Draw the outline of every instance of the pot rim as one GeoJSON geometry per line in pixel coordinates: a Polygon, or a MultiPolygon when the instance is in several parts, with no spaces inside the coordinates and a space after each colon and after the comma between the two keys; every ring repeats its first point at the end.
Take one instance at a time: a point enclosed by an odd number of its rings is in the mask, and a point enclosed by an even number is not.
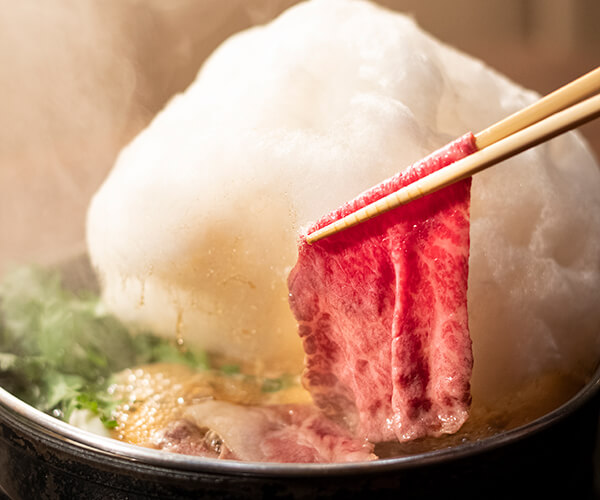
{"type": "Polygon", "coordinates": [[[319,476],[373,473],[431,465],[451,459],[465,458],[510,444],[526,436],[539,432],[574,412],[600,392],[600,364],[590,381],[565,403],[545,415],[519,427],[479,440],[430,451],[391,458],[368,461],[348,463],[314,464],[245,462],[232,460],[220,460],[172,453],[138,446],[95,434],[78,428],[36,409],[0,387],[0,406],[29,427],[34,426],[46,434],[52,434],[55,439],[78,447],[111,455],[115,458],[157,467],[173,471],[263,476],[319,476]]]}

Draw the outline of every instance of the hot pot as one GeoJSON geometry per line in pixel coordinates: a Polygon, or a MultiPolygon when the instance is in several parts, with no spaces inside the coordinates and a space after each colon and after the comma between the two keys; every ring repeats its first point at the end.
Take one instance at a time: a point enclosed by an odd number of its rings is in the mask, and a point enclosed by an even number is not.
{"type": "MultiPolygon", "coordinates": [[[[377,498],[579,498],[600,498],[600,448],[597,436],[600,405],[600,367],[585,387],[565,404],[531,423],[482,440],[433,451],[366,463],[316,465],[247,463],[210,460],[140,448],[85,432],[41,413],[0,388],[0,489],[11,499],[54,498],[236,498],[363,498],[369,494],[377,498]]],[[[46,175],[30,175],[24,183],[7,168],[3,170],[5,211],[13,223],[9,231],[3,228],[2,256],[30,258],[31,248],[43,248],[50,258],[79,242],[86,202],[112,163],[117,151],[140,129],[174,92],[185,88],[208,52],[229,34],[250,24],[246,17],[232,16],[217,34],[218,17],[190,15],[185,9],[207,9],[202,2],[182,2],[179,11],[171,6],[158,14],[137,2],[112,3],[111,9],[125,11],[99,17],[102,40],[122,25],[108,22],[120,16],[136,20],[121,26],[135,42],[127,42],[119,30],[113,38],[124,46],[117,50],[99,53],[89,50],[101,45],[95,37],[80,38],[88,10],[74,4],[68,9],[58,2],[46,4],[44,14],[54,13],[59,31],[71,29],[78,44],[66,51],[59,44],[56,53],[81,55],[103,77],[109,68],[114,86],[112,98],[91,108],[89,116],[103,119],[81,119],[82,104],[89,91],[78,93],[65,86],[68,99],[55,99],[54,122],[75,123],[69,127],[50,127],[35,114],[15,150],[29,148],[39,154],[19,163],[20,155],[3,157],[2,165],[15,165],[24,172],[38,161],[44,168],[53,157],[61,158],[69,178],[69,164],[75,181],[63,189],[46,175]],[[38,192],[36,182],[50,193],[23,216],[22,193],[38,192]],[[41,139],[33,143],[38,123],[41,131],[53,130],[51,148],[41,139]],[[71,147],[85,136],[89,142],[83,150],[94,152],[80,162],[80,152],[71,147]],[[128,72],[133,66],[147,69],[134,79],[128,72]],[[125,124],[114,120],[131,108],[125,124]],[[207,19],[205,32],[198,28],[198,18],[207,19]],[[135,81],[138,101],[129,102],[135,81]],[[124,57],[114,62],[112,57],[126,53],[136,65],[124,57]],[[80,214],[72,226],[61,222],[80,214]],[[64,145],[57,155],[48,155],[57,145],[64,145]],[[35,225],[37,230],[28,230],[25,239],[22,228],[35,225]],[[161,40],[164,47],[160,52],[153,39],[161,40]],[[83,174],[75,170],[83,165],[90,167],[83,174]],[[14,217],[18,206],[22,217],[14,217]]],[[[552,76],[558,80],[538,82],[539,68],[549,61],[512,41],[519,50],[513,51],[505,32],[497,29],[498,44],[486,53],[476,30],[477,52],[527,85],[546,91],[581,73],[571,52],[560,67],[552,53],[552,76]]],[[[13,25],[38,46],[45,47],[53,34],[42,30],[52,25],[45,16],[18,10],[13,25]]],[[[40,50],[36,59],[37,77],[62,97],[63,81],[49,78],[72,70],[70,58],[59,71],[43,64],[53,59],[40,50]]],[[[23,91],[22,105],[14,107],[18,115],[5,114],[6,124],[31,109],[32,96],[23,91]]],[[[446,28],[452,20],[433,12],[430,17],[446,28]]],[[[6,43],[19,62],[22,54],[6,43]]],[[[488,20],[490,6],[479,7],[488,20]]],[[[215,10],[223,8],[224,2],[213,2],[215,10]]],[[[28,81],[15,70],[16,81],[28,81]]],[[[7,102],[20,100],[8,93],[7,102]]],[[[439,9],[422,1],[423,8],[439,9]]],[[[158,11],[159,2],[147,2],[158,11]]],[[[581,50],[576,53],[588,64],[581,50]]],[[[104,87],[106,79],[97,78],[104,87]]]]}
{"type": "Polygon", "coordinates": [[[0,388],[0,485],[10,499],[53,498],[122,499],[161,498],[362,498],[370,494],[380,498],[434,498],[438,497],[485,498],[598,498],[600,465],[597,435],[600,406],[600,367],[586,386],[565,404],[529,424],[483,439],[429,452],[363,463],[322,465],[251,463],[211,460],[142,448],[92,434],[69,425],[31,407],[0,388]]]}

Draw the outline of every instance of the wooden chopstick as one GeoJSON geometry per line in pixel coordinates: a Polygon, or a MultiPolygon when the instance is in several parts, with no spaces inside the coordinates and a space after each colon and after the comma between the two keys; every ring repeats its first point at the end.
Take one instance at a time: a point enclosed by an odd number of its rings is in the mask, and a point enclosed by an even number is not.
{"type": "Polygon", "coordinates": [[[578,102],[592,94],[600,91],[600,66],[584,75],[543,97],[534,103],[483,130],[475,135],[477,148],[480,150],[506,137],[578,102]]]}
{"type": "Polygon", "coordinates": [[[309,244],[365,221],[414,200],[450,185],[561,134],[577,127],[600,116],[600,94],[575,104],[571,104],[600,89],[600,68],[597,69],[547,96],[536,103],[493,125],[475,136],[479,150],[472,154],[358,210],[357,211],[307,235],[306,240],[309,244]],[[481,148],[478,138],[487,146],[481,148]]]}

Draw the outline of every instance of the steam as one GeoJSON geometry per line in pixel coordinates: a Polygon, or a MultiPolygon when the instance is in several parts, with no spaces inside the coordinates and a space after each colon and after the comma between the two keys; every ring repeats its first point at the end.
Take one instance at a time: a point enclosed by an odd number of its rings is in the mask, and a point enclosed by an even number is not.
{"type": "Polygon", "coordinates": [[[111,168],[120,149],[145,126],[172,95],[185,89],[195,76],[204,59],[229,35],[253,24],[266,22],[294,2],[289,0],[262,0],[253,2],[208,0],[181,0],[165,2],[161,0],[124,0],[105,2],[70,0],[20,1],[0,0],[0,198],[0,274],[12,263],[34,262],[49,263],[84,251],[84,220],[89,199],[111,168]]]}

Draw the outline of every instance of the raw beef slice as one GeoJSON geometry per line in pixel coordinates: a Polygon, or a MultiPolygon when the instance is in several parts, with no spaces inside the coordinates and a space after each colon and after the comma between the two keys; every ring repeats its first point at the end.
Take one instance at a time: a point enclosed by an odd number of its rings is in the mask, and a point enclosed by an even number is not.
{"type": "MultiPolygon", "coordinates": [[[[328,416],[345,421],[358,437],[375,442],[413,439],[422,436],[456,432],[467,418],[470,401],[469,383],[472,366],[472,356],[467,314],[467,282],[468,274],[470,178],[310,245],[301,238],[298,261],[289,277],[290,305],[297,320],[306,355],[303,381],[316,403],[328,416]]],[[[308,234],[475,151],[474,135],[467,134],[324,217],[308,230],[308,234]]]]}

